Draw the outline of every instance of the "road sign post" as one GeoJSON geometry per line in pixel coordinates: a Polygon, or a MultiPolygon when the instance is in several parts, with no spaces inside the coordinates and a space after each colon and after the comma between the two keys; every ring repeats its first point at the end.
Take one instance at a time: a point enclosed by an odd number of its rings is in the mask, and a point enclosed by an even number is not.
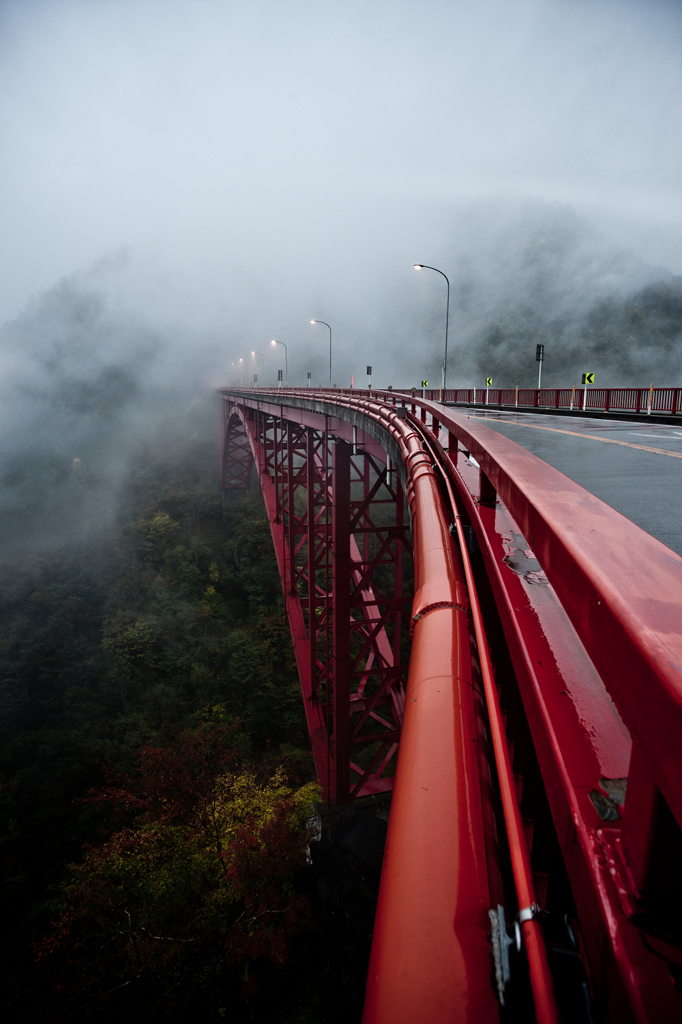
{"type": "Polygon", "coordinates": [[[368,378],[368,387],[371,392],[372,384],[371,380],[372,374],[372,367],[371,365],[367,365],[366,370],[368,378]]]}
{"type": "Polygon", "coordinates": [[[536,344],[536,360],[539,364],[538,389],[542,388],[541,387],[541,381],[542,365],[544,358],[544,344],[536,344]]]}
{"type": "Polygon", "coordinates": [[[311,372],[308,372],[307,375],[307,386],[310,387],[311,385],[311,379],[312,375],[311,372]]]}
{"type": "Polygon", "coordinates": [[[282,386],[283,375],[283,371],[282,370],[278,370],[278,387],[281,388],[282,386]]]}
{"type": "Polygon", "coordinates": [[[492,384],[492,377],[486,377],[486,397],[485,404],[488,405],[489,392],[489,388],[492,384]]]}
{"type": "Polygon", "coordinates": [[[582,383],[584,386],[583,402],[582,411],[586,413],[587,391],[587,384],[594,384],[594,379],[595,375],[594,372],[587,372],[582,374],[582,383]]]}

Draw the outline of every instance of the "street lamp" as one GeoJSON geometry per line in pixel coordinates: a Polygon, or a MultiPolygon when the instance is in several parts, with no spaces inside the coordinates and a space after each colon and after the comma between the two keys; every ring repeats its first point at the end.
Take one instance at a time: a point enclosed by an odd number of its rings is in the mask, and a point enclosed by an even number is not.
{"type": "Polygon", "coordinates": [[[253,359],[254,357],[254,360],[256,356],[260,356],[262,363],[262,368],[263,380],[264,378],[264,358],[262,354],[254,351],[252,350],[251,355],[253,359]]]}
{"type": "Polygon", "coordinates": [[[289,385],[288,384],[288,348],[286,344],[280,341],[272,340],[271,345],[274,346],[278,344],[282,345],[285,349],[285,386],[289,385]]]}
{"type": "Polygon", "coordinates": [[[449,306],[450,284],[449,280],[446,274],[436,268],[425,265],[415,264],[415,269],[430,269],[440,274],[445,278],[447,285],[446,327],[445,332],[445,341],[444,360],[442,370],[442,391],[446,386],[447,362],[448,337],[449,315],[449,306]]]}
{"type": "Polygon", "coordinates": [[[313,324],[319,323],[324,325],[328,327],[330,333],[329,348],[329,383],[330,389],[332,386],[332,330],[331,326],[327,323],[323,321],[315,320],[311,320],[310,323],[313,324]]]}
{"type": "Polygon", "coordinates": [[[243,358],[240,357],[239,361],[240,381],[240,387],[244,387],[243,380],[243,358]]]}

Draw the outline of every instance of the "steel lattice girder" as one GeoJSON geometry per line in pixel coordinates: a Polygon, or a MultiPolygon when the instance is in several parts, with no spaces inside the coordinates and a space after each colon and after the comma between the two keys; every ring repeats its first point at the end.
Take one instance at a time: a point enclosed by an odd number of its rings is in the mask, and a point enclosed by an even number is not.
{"type": "Polygon", "coordinates": [[[224,489],[243,489],[247,463],[243,442],[248,444],[249,459],[256,464],[274,542],[303,695],[317,775],[327,802],[334,805],[392,788],[393,772],[402,719],[407,656],[403,650],[411,598],[403,593],[403,551],[411,555],[403,490],[397,475],[388,468],[386,456],[373,441],[356,450],[331,430],[306,427],[285,418],[228,404],[223,483],[224,489]]]}
{"type": "Polygon", "coordinates": [[[249,487],[254,460],[249,441],[240,417],[226,412],[222,440],[222,478],[224,490],[247,490],[249,487]]]}

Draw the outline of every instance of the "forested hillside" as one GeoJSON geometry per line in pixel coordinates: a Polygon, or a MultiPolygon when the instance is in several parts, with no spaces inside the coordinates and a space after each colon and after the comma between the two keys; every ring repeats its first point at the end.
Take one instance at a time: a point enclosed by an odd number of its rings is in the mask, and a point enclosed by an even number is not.
{"type": "MultiPolygon", "coordinates": [[[[337,1020],[323,980],[328,967],[316,928],[315,894],[306,853],[317,794],[296,673],[267,522],[258,490],[234,497],[223,507],[216,479],[215,407],[206,398],[161,424],[134,454],[99,527],[94,498],[80,538],[50,543],[50,509],[37,521],[28,502],[23,511],[32,541],[22,546],[19,531],[1,559],[0,596],[3,960],[8,974],[4,989],[15,1020],[183,1020],[190,1013],[206,1020],[337,1020]]],[[[76,458],[72,470],[73,516],[97,485],[94,472],[76,458]]],[[[54,515],[69,516],[68,501],[54,515]]]]}

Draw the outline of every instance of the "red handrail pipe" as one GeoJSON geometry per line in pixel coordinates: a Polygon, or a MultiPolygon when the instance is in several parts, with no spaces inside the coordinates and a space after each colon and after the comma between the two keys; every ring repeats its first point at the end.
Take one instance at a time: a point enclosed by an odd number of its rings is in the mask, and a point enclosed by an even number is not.
{"type": "Polygon", "coordinates": [[[479,658],[504,817],[519,911],[520,926],[525,946],[536,1014],[537,1024],[558,1024],[559,1018],[543,934],[536,915],[539,909],[533,879],[532,869],[519,806],[507,740],[475,583],[456,499],[447,475],[443,469],[443,479],[447,490],[456,529],[466,581],[479,658]]]}
{"type": "Polygon", "coordinates": [[[389,418],[411,471],[408,498],[413,516],[415,587],[412,621],[414,628],[404,715],[366,991],[363,1024],[477,1024],[498,1019],[498,1010],[491,980],[488,909],[490,905],[473,713],[471,652],[465,580],[461,560],[452,546],[444,503],[431,460],[416,430],[384,409],[377,419],[389,418]]]}

